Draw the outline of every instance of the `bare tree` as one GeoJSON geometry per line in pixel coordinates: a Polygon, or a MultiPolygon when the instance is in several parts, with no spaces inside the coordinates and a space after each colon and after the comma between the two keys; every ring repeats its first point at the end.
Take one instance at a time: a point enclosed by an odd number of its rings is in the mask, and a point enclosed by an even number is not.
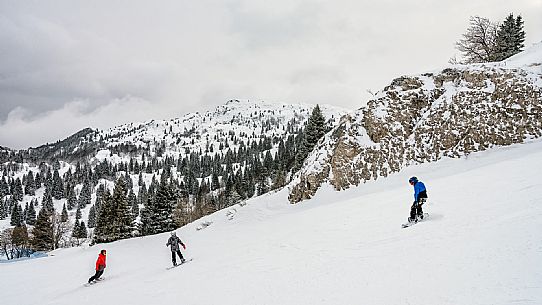
{"type": "Polygon", "coordinates": [[[12,247],[14,251],[14,258],[20,258],[24,256],[29,257],[30,255],[30,241],[27,229],[25,225],[21,226],[15,227],[12,231],[11,237],[12,247]]]}
{"type": "Polygon", "coordinates": [[[5,230],[1,232],[0,237],[0,248],[3,253],[6,257],[9,260],[13,258],[12,239],[11,237],[13,229],[10,228],[5,230]]]}
{"type": "Polygon", "coordinates": [[[470,26],[465,34],[463,34],[463,38],[456,43],[456,48],[463,53],[464,60],[461,63],[477,63],[490,62],[496,60],[496,41],[498,25],[492,22],[488,19],[477,16],[470,17],[470,26]]]}
{"type": "Polygon", "coordinates": [[[51,220],[53,227],[53,245],[54,249],[70,246],[70,234],[72,227],[68,221],[63,222],[60,213],[54,212],[51,218],[51,220]]]}

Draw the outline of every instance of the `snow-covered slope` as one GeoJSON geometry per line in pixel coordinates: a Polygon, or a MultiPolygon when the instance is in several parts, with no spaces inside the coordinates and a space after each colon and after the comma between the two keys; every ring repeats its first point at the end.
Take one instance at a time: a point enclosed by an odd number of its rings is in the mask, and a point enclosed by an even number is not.
{"type": "Polygon", "coordinates": [[[185,256],[195,259],[186,265],[169,271],[170,253],[166,246],[167,234],[127,240],[92,247],[56,250],[50,257],[0,265],[1,304],[107,305],[112,304],[146,305],[151,304],[358,304],[476,305],[542,304],[542,172],[542,141],[537,140],[528,144],[519,144],[471,154],[466,158],[442,160],[409,167],[384,179],[368,182],[361,187],[337,193],[326,183],[307,204],[289,205],[285,191],[248,200],[245,206],[234,206],[210,215],[177,231],[187,246],[185,256]],[[400,228],[408,214],[413,192],[406,179],[415,174],[427,185],[430,199],[425,209],[431,216],[425,221],[407,229],[400,228]],[[82,287],[92,272],[100,248],[108,249],[108,266],[105,273],[105,281],[89,287],[82,287]],[[210,225],[200,231],[203,221],[210,225]]]}
{"type": "Polygon", "coordinates": [[[515,56],[508,61],[488,64],[459,65],[423,74],[396,78],[363,107],[350,115],[344,116],[336,128],[327,134],[308,158],[291,185],[290,200],[295,203],[312,196],[323,182],[328,181],[338,190],[379,178],[401,170],[412,164],[435,161],[445,157],[458,157],[497,146],[509,145],[542,136],[542,48],[540,44],[515,56]]]}

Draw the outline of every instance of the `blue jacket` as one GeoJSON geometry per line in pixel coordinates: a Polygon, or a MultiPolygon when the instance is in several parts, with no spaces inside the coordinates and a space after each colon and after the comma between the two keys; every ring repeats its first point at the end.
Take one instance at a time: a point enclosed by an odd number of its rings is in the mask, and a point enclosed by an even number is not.
{"type": "Polygon", "coordinates": [[[426,187],[425,186],[421,181],[417,181],[414,185],[414,198],[416,202],[417,200],[418,202],[420,193],[426,191],[426,187]]]}

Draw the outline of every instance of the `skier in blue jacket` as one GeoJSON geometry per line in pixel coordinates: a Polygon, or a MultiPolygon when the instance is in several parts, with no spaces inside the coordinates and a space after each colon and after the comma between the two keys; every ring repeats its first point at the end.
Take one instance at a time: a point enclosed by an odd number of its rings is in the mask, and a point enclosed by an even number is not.
{"type": "Polygon", "coordinates": [[[408,219],[409,222],[416,222],[420,219],[423,219],[423,215],[422,206],[427,200],[427,193],[425,185],[420,181],[418,181],[417,177],[410,177],[409,182],[414,188],[414,201],[411,207],[410,217],[408,219]]]}

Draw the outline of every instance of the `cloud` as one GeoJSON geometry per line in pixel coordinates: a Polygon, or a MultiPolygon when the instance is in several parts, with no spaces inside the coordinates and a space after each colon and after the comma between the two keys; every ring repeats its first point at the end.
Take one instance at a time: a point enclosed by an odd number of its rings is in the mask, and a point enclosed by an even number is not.
{"type": "MultiPolygon", "coordinates": [[[[54,4],[38,1],[0,2],[0,145],[20,148],[54,141],[87,126],[106,128],[129,121],[176,117],[188,112],[208,110],[230,99],[265,100],[287,102],[325,103],[348,108],[358,108],[369,98],[366,89],[379,90],[399,75],[424,72],[446,65],[448,59],[455,54],[454,43],[466,29],[470,15],[479,15],[498,21],[510,13],[506,1],[475,1],[459,0],[440,3],[438,8],[425,0],[398,1],[328,1],[278,0],[271,2],[262,0],[186,1],[165,0],[159,3],[135,0],[130,3],[100,0],[89,2],[58,0],[54,4]],[[66,123],[63,128],[57,123],[61,116],[66,123]],[[106,110],[116,110],[116,116],[106,110]]],[[[542,19],[538,16],[542,8],[541,1],[517,0],[514,4],[514,13],[523,15],[527,37],[526,46],[542,39],[542,19]]]]}
{"type": "Polygon", "coordinates": [[[131,97],[119,98],[98,107],[88,101],[82,100],[74,101],[64,104],[61,108],[45,112],[37,116],[33,115],[26,108],[18,107],[10,112],[7,118],[0,128],[0,142],[5,143],[10,143],[11,148],[26,148],[29,143],[38,143],[42,144],[55,142],[57,140],[62,139],[72,134],[77,131],[87,127],[100,128],[109,127],[111,122],[125,123],[143,121],[147,120],[149,113],[153,113],[153,104],[141,99],[131,97]]]}

